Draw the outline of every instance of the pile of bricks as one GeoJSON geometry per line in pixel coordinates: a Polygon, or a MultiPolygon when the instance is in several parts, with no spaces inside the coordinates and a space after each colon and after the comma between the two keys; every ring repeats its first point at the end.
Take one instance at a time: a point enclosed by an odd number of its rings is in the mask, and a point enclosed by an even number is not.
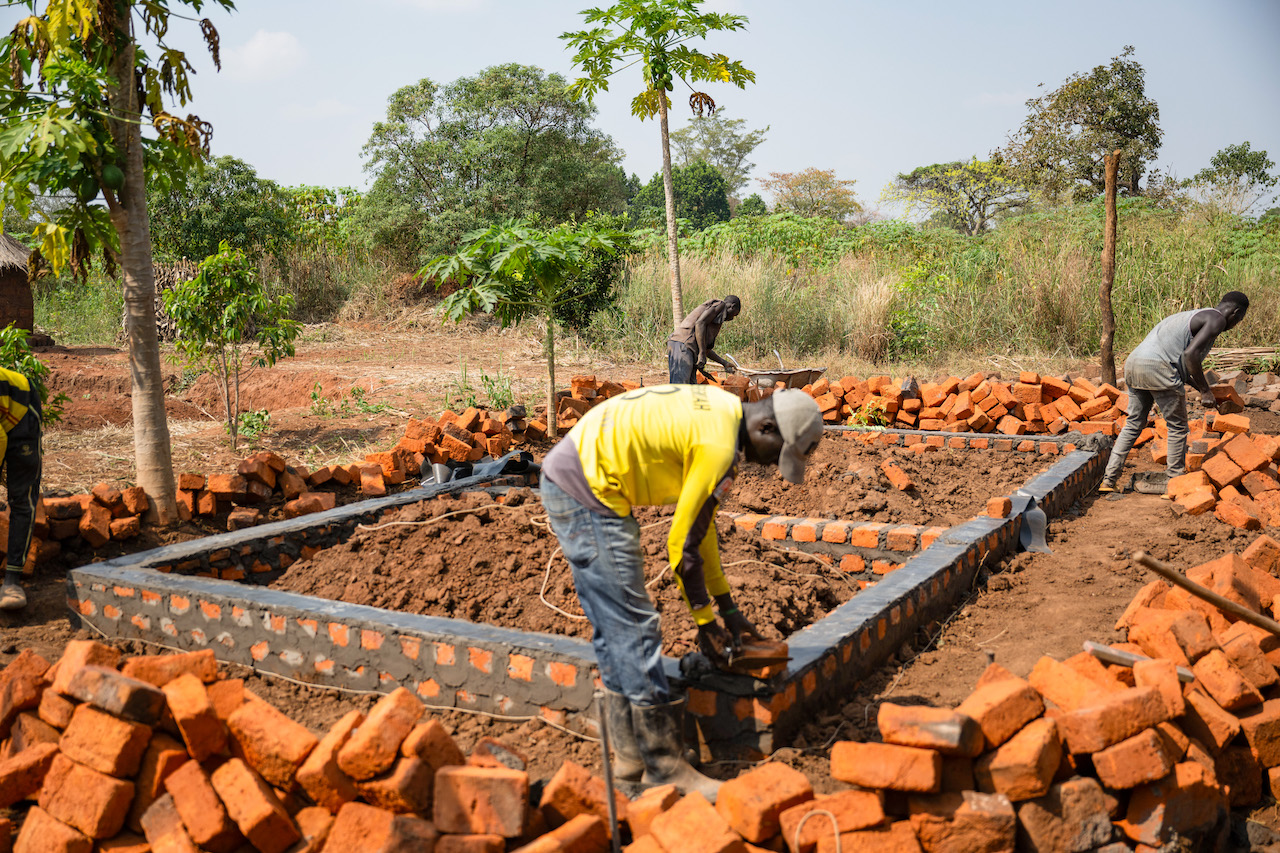
{"type": "MultiPolygon", "coordinates": [[[[571,378],[569,390],[557,391],[557,427],[560,434],[572,428],[590,408],[612,397],[641,387],[640,383],[627,381],[615,382],[608,380],[598,381],[594,375],[579,375],[571,378]]],[[[546,423],[542,421],[534,421],[529,424],[531,429],[537,428],[545,434],[546,423]]]]}
{"type": "Polygon", "coordinates": [[[1275,413],[1280,413],[1280,376],[1269,372],[1252,375],[1242,370],[1231,370],[1218,373],[1206,370],[1206,375],[1214,374],[1210,381],[1229,387],[1238,395],[1243,405],[1249,407],[1268,410],[1275,413]]]}
{"type": "MultiPolygon", "coordinates": [[[[1274,436],[1251,433],[1249,419],[1242,415],[1218,415],[1212,422],[1213,431],[1205,432],[1203,421],[1193,422],[1187,458],[1187,474],[1168,481],[1167,492],[1174,502],[1175,511],[1193,515],[1213,511],[1220,521],[1245,530],[1257,530],[1263,527],[1280,527],[1280,439],[1274,436]]],[[[1157,447],[1152,457],[1162,463],[1157,447]]]]}
{"type": "MultiPolygon", "coordinates": [[[[603,782],[567,761],[534,799],[524,757],[510,745],[486,737],[466,756],[440,721],[429,717],[415,695],[403,687],[381,698],[366,715],[352,710],[320,738],[245,688],[241,680],[220,678],[212,652],[124,658],[118,650],[92,641],[72,641],[54,666],[28,649],[0,674],[0,809],[20,808],[31,799],[15,838],[13,822],[0,818],[0,851],[19,853],[64,853],[169,851],[335,853],[434,851],[438,853],[605,851],[609,842],[603,782]]],[[[619,812],[625,814],[626,800],[617,794],[619,812]]]]}

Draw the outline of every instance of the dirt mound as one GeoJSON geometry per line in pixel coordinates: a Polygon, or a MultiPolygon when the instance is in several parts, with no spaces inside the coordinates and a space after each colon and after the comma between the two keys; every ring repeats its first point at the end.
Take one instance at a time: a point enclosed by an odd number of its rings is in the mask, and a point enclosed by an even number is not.
{"type": "Polygon", "coordinates": [[[724,506],[729,510],[807,517],[863,520],[902,524],[953,526],[982,512],[989,497],[1011,493],[1057,459],[1030,453],[964,450],[945,450],[920,454],[901,448],[868,447],[856,441],[830,437],[822,442],[810,462],[804,484],[790,484],[780,478],[775,468],[751,464],[742,465],[735,489],[724,506]],[[888,458],[909,475],[915,487],[904,492],[892,487],[880,466],[888,458]]]}
{"type": "MultiPolygon", "coordinates": [[[[590,623],[559,614],[538,597],[545,584],[545,600],[568,613],[581,615],[568,565],[556,552],[558,546],[536,499],[517,507],[485,506],[477,498],[428,500],[387,514],[379,526],[361,529],[348,541],[292,566],[272,587],[352,603],[589,639],[590,623]]],[[[767,638],[783,638],[821,618],[856,592],[856,584],[812,557],[774,548],[764,541],[721,524],[721,558],[738,604],[767,638]]],[[[677,657],[695,649],[696,631],[667,567],[666,545],[670,516],[652,508],[638,509],[649,589],[662,616],[664,652],[677,657]]]]}

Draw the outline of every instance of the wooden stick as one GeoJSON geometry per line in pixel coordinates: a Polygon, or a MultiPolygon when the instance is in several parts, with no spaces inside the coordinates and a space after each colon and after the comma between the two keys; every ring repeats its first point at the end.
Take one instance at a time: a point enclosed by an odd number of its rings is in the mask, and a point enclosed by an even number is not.
{"type": "Polygon", "coordinates": [[[1180,572],[1173,567],[1154,558],[1142,551],[1135,551],[1132,556],[1136,562],[1222,611],[1274,635],[1280,638],[1280,623],[1226,598],[1188,579],[1180,572]]]}

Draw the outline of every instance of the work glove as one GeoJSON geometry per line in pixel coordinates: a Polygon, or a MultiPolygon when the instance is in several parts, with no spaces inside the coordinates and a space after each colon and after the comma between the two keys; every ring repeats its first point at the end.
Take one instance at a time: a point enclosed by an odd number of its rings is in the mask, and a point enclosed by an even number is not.
{"type": "Polygon", "coordinates": [[[729,654],[733,647],[733,641],[728,631],[716,621],[697,626],[697,639],[700,652],[718,668],[727,668],[729,661],[729,654]]]}

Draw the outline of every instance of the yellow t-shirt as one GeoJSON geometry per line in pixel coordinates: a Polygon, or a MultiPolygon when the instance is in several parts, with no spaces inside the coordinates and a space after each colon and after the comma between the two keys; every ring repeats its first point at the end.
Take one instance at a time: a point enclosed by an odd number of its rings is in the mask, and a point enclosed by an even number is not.
{"type": "Polygon", "coordinates": [[[7,448],[8,433],[22,420],[28,410],[31,391],[30,384],[26,376],[16,371],[0,368],[0,459],[2,459],[7,448]]]}
{"type": "Polygon", "coordinates": [[[715,620],[707,593],[713,596],[730,592],[721,568],[714,517],[715,508],[732,486],[742,412],[742,402],[734,395],[714,387],[693,385],[665,385],[638,389],[619,396],[591,409],[566,436],[576,450],[587,485],[602,504],[619,516],[629,516],[633,505],[676,505],[668,540],[669,559],[686,601],[699,625],[715,620]]]}

